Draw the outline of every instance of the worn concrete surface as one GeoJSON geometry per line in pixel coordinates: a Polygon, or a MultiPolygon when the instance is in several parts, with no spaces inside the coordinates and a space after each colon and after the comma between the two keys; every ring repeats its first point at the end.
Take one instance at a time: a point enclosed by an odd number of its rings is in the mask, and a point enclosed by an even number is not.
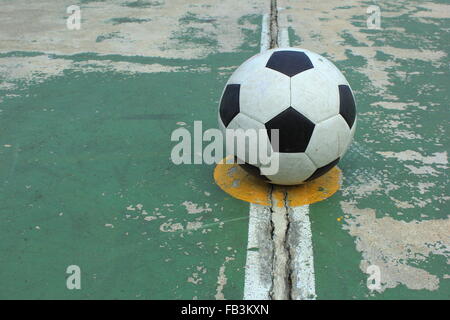
{"type": "MultiPolygon", "coordinates": [[[[180,125],[192,130],[193,120],[202,120],[205,127],[216,127],[217,101],[227,78],[240,63],[260,50],[262,14],[270,11],[270,1],[81,1],[82,30],[68,31],[65,26],[67,1],[0,1],[0,6],[0,141],[1,217],[0,232],[1,298],[12,298],[239,299],[243,297],[249,211],[248,205],[225,194],[213,182],[211,165],[174,166],[169,160],[171,146],[170,133],[180,125]],[[82,269],[82,291],[71,291],[65,288],[66,268],[75,263],[82,269]]],[[[287,27],[291,43],[329,57],[345,74],[356,94],[360,122],[354,143],[340,165],[344,175],[342,189],[331,198],[310,206],[316,292],[317,298],[372,299],[412,298],[450,298],[448,201],[449,37],[450,4],[444,1],[339,1],[277,0],[279,24],[287,27]],[[372,292],[366,287],[367,267],[374,264],[381,268],[382,289],[372,292]],[[381,30],[366,29],[367,6],[375,4],[381,7],[381,30]]]]}

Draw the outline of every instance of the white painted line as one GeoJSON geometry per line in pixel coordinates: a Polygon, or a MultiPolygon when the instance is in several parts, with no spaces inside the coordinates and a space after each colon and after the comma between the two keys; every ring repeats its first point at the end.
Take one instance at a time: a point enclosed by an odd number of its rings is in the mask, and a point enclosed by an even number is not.
{"type": "Polygon", "coordinates": [[[291,279],[292,283],[291,294],[292,299],[297,300],[312,300],[316,298],[315,287],[314,261],[313,257],[312,238],[311,226],[309,216],[309,205],[290,208],[288,213],[290,221],[288,240],[290,250],[291,262],[291,271],[292,269],[291,279]]]}
{"type": "Polygon", "coordinates": [[[271,227],[271,212],[269,207],[255,204],[250,204],[249,225],[248,238],[247,257],[245,271],[244,300],[269,300],[272,283],[272,271],[273,245],[270,237],[271,227]]]}
{"type": "MultiPolygon", "coordinates": [[[[272,273],[273,245],[270,238],[271,218],[271,214],[270,207],[256,204],[250,204],[247,255],[245,271],[244,300],[269,300],[272,283],[272,273]]],[[[266,52],[270,47],[270,41],[269,14],[264,14],[262,20],[260,52],[266,52]]]]}
{"type": "MultiPolygon", "coordinates": [[[[290,43],[288,30],[288,26],[287,15],[283,14],[279,14],[278,19],[278,27],[279,25],[278,32],[278,45],[281,49],[282,48],[290,47],[290,43]]],[[[282,12],[282,9],[278,8],[278,13],[282,12]]]]}
{"type": "Polygon", "coordinates": [[[267,51],[270,47],[270,37],[269,18],[270,20],[269,14],[264,14],[262,20],[261,40],[260,47],[260,51],[261,53],[267,51]]]}

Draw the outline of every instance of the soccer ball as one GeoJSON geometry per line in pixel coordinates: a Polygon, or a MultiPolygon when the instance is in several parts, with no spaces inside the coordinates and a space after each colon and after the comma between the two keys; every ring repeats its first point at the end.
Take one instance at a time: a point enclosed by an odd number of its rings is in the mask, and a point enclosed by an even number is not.
{"type": "Polygon", "coordinates": [[[349,147],[356,128],[356,110],[354,97],[350,86],[345,78],[335,65],[325,58],[308,50],[296,48],[277,48],[254,56],[243,63],[232,75],[223,91],[219,107],[219,126],[225,134],[225,129],[252,129],[257,130],[264,129],[267,134],[259,139],[264,139],[268,146],[270,157],[277,151],[279,158],[279,168],[277,173],[264,176],[261,173],[262,162],[248,163],[249,154],[256,151],[257,145],[246,146],[243,168],[252,173],[263,176],[269,183],[285,185],[295,185],[320,177],[336,165],[349,147]],[[279,129],[279,146],[273,145],[271,139],[271,129],[279,129]]]}

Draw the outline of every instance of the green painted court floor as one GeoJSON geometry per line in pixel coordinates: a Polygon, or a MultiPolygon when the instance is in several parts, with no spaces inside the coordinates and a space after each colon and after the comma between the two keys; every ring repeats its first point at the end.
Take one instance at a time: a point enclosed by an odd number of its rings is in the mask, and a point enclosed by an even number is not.
{"type": "MultiPolygon", "coordinates": [[[[269,0],[234,1],[77,1],[82,13],[81,30],[66,29],[68,1],[0,1],[0,299],[242,299],[246,263],[249,204],[227,196],[214,182],[212,165],[175,165],[170,161],[172,131],[182,126],[192,132],[194,121],[202,121],[204,129],[217,127],[218,99],[229,76],[243,61],[260,51],[262,15],[269,11],[269,0]],[[81,270],[81,290],[67,290],[67,266],[76,264],[81,270]]],[[[358,111],[358,127],[355,140],[340,166],[343,172],[342,188],[331,198],[310,206],[317,299],[450,299],[450,242],[448,155],[449,148],[450,8],[449,1],[345,1],[308,1],[278,0],[280,20],[287,24],[291,45],[309,49],[330,58],[342,70],[355,92],[358,111]],[[368,265],[380,266],[382,289],[372,292],[366,287],[368,265]],[[368,6],[378,5],[381,12],[381,30],[367,29],[368,6]]]]}

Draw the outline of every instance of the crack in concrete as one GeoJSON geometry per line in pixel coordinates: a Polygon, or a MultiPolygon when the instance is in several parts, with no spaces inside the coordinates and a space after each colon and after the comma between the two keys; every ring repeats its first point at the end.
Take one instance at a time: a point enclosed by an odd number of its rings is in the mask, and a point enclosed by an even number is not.
{"type": "MultiPolygon", "coordinates": [[[[246,279],[244,295],[247,299],[291,300],[316,299],[311,228],[309,217],[309,205],[295,206],[289,206],[287,187],[271,185],[267,194],[269,205],[262,206],[251,205],[250,210],[249,240],[252,245],[261,249],[258,253],[249,252],[247,256],[246,273],[246,279]]],[[[280,20],[277,0],[270,0],[270,14],[264,14],[261,41],[261,52],[265,52],[268,48],[273,49],[281,46],[289,47],[289,37],[286,27],[288,21],[280,20]]]]}
{"type": "Polygon", "coordinates": [[[290,209],[288,205],[288,194],[285,188],[284,193],[283,203],[284,201],[284,207],[286,211],[286,215],[285,217],[287,221],[286,224],[287,224],[286,229],[284,246],[287,253],[287,267],[288,269],[286,282],[287,280],[288,296],[288,300],[292,300],[293,277],[294,272],[292,260],[292,253],[290,237],[291,225],[290,209]]]}
{"type": "Polygon", "coordinates": [[[270,294],[271,299],[276,300],[286,300],[291,298],[291,283],[290,250],[288,241],[289,226],[288,209],[285,202],[288,193],[284,192],[283,202],[283,206],[279,206],[278,202],[274,196],[273,188],[272,187],[271,198],[271,239],[273,243],[272,280],[272,286],[270,294]]]}
{"type": "Polygon", "coordinates": [[[278,25],[278,13],[277,0],[271,0],[270,9],[270,22],[269,31],[270,37],[270,49],[275,48],[279,46],[278,41],[278,32],[279,34],[278,25]]]}
{"type": "Polygon", "coordinates": [[[272,217],[274,213],[273,208],[273,199],[272,197],[274,186],[270,184],[270,188],[268,196],[270,203],[271,203],[269,208],[270,210],[270,230],[269,228],[270,236],[270,240],[272,244],[271,251],[270,263],[271,267],[271,286],[269,292],[269,296],[270,300],[274,300],[274,276],[275,264],[274,262],[275,258],[274,237],[274,232],[275,228],[272,217]]]}
{"type": "MultiPolygon", "coordinates": [[[[270,299],[275,300],[292,300],[292,278],[293,272],[291,262],[291,251],[289,239],[289,233],[291,221],[289,215],[289,208],[287,200],[287,190],[283,188],[283,206],[279,206],[274,196],[274,186],[271,186],[269,193],[269,199],[271,203],[270,209],[271,213],[271,219],[270,223],[271,227],[270,234],[273,245],[272,264],[272,285],[269,294],[270,299]]],[[[275,48],[279,46],[278,39],[279,32],[278,19],[278,13],[277,0],[271,0],[270,11],[270,28],[269,32],[270,38],[270,49],[275,48]]]]}
{"type": "Polygon", "coordinates": [[[272,285],[269,295],[271,300],[292,300],[293,269],[291,258],[292,251],[290,247],[290,232],[291,220],[289,215],[290,209],[287,203],[287,193],[286,189],[283,189],[283,205],[279,206],[278,200],[274,197],[274,187],[272,186],[269,192],[269,195],[271,203],[270,209],[271,213],[271,225],[270,234],[273,245],[272,264],[272,285]]]}

